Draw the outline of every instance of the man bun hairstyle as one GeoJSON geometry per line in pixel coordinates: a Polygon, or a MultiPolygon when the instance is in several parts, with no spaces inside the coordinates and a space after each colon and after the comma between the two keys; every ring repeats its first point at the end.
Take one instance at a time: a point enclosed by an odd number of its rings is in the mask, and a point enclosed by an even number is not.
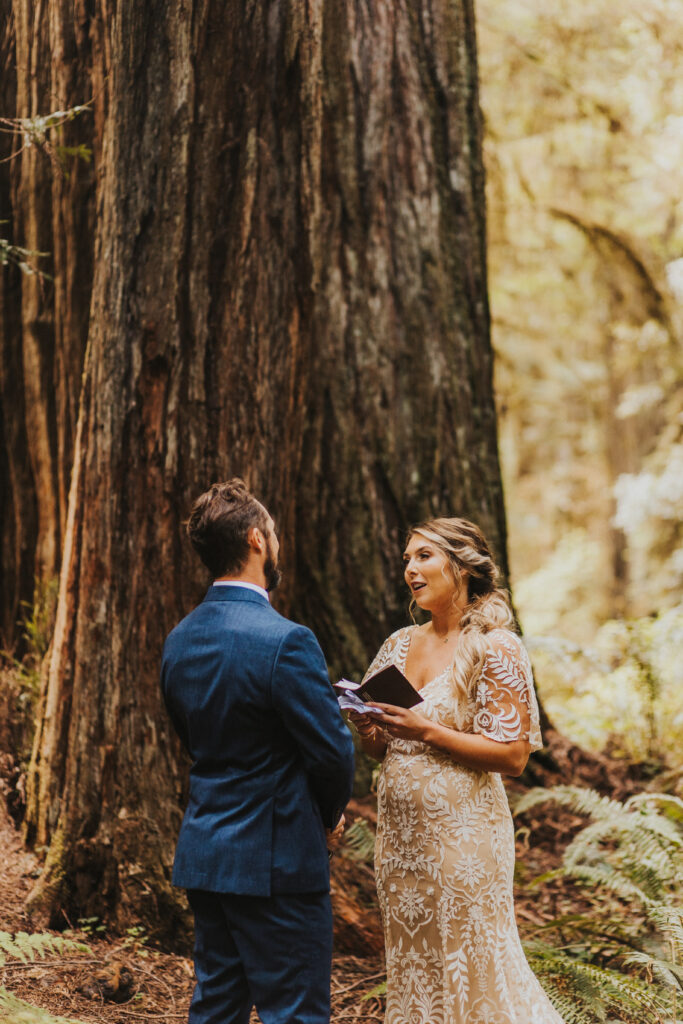
{"type": "Polygon", "coordinates": [[[264,508],[251,493],[242,479],[235,477],[225,482],[215,483],[196,500],[186,525],[188,536],[195,550],[214,579],[227,575],[236,575],[244,567],[249,553],[248,532],[254,526],[267,535],[267,514],[264,508]]]}
{"type": "Polygon", "coordinates": [[[423,522],[409,529],[408,540],[417,533],[433,544],[447,557],[447,567],[453,576],[455,592],[459,591],[466,575],[468,602],[460,621],[461,634],[452,671],[452,683],[456,691],[471,697],[480,674],[488,647],[486,634],[495,629],[516,629],[508,592],[498,586],[499,571],[487,541],[479,527],[467,519],[442,517],[423,522]]]}

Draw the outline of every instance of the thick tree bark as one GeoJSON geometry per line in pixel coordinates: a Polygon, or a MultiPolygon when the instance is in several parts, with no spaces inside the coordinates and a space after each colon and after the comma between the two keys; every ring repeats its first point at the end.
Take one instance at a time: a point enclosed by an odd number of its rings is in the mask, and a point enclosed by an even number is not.
{"type": "MultiPolygon", "coordinates": [[[[50,276],[22,274],[10,267],[0,282],[1,333],[0,338],[3,438],[0,460],[0,526],[3,538],[3,569],[9,583],[0,592],[0,638],[8,648],[14,646],[21,601],[32,601],[35,581],[43,582],[56,576],[60,566],[78,398],[88,324],[91,286],[94,221],[94,185],[92,169],[82,160],[67,158],[62,167],[55,148],[84,144],[97,147],[93,124],[102,103],[93,103],[93,113],[49,136],[48,149],[20,137],[3,134],[2,156],[7,162],[0,166],[0,217],[9,219],[2,231],[15,244],[50,256],[34,262],[50,276]],[[21,155],[12,160],[10,155],[23,147],[21,155]]],[[[4,4],[0,16],[2,85],[0,117],[28,119],[90,101],[98,77],[92,74],[90,27],[85,0],[19,0],[4,4]]]]}
{"type": "MultiPolygon", "coordinates": [[[[313,2],[219,4],[213,0],[136,0],[120,5],[104,1],[81,29],[92,45],[90,76],[95,103],[96,197],[76,196],[70,223],[63,196],[58,251],[65,256],[54,305],[56,348],[70,355],[59,413],[67,418],[58,466],[68,464],[81,352],[63,321],[71,301],[78,326],[85,322],[80,289],[90,282],[70,269],[84,223],[97,214],[92,297],[68,510],[58,521],[63,550],[57,619],[29,780],[27,836],[50,851],[31,903],[52,915],[113,917],[132,902],[158,933],[182,912],[168,881],[185,771],[158,694],[157,669],[164,634],[198,600],[206,583],[180,534],[192,498],[214,479],[243,474],[272,510],[281,531],[285,578],[278,607],[315,627],[335,671],[360,672],[386,633],[405,621],[408,607],[401,580],[401,547],[408,523],[434,513],[469,515],[482,525],[506,569],[505,525],[496,440],[486,286],[483,176],[472,0],[375,5],[313,2]]],[[[49,0],[54,38],[68,38],[66,4],[49,0]]],[[[58,508],[59,478],[49,464],[43,473],[58,508]]],[[[65,49],[64,90],[75,87],[65,49]]]]}

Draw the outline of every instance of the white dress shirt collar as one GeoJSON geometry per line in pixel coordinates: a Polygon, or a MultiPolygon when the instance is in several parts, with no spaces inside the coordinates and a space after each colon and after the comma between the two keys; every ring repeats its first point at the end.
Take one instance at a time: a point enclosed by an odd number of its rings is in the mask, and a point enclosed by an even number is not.
{"type": "Polygon", "coordinates": [[[215,580],[213,584],[215,586],[224,586],[241,587],[249,589],[263,596],[268,602],[270,599],[268,593],[263,587],[246,581],[232,580],[215,580]]]}

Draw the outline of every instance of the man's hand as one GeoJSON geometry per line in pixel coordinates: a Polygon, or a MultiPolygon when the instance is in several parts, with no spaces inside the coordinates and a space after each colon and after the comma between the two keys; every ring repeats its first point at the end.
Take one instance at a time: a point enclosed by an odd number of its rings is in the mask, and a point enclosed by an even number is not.
{"type": "Polygon", "coordinates": [[[345,825],[345,818],[343,813],[335,828],[326,830],[327,846],[329,853],[332,854],[339,846],[343,836],[345,825]]]}

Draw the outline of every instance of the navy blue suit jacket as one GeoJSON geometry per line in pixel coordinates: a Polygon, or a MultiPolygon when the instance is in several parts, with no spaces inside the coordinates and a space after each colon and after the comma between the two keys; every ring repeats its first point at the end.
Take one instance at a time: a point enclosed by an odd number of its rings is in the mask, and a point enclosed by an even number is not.
{"type": "Polygon", "coordinates": [[[280,616],[263,596],[249,588],[213,585],[200,605],[168,635],[164,648],[161,675],[162,692],[172,720],[192,759],[189,801],[180,832],[174,864],[173,884],[186,888],[259,896],[282,893],[320,891],[329,888],[329,870],[324,829],[335,826],[351,793],[353,773],[353,743],[341,716],[319,644],[311,631],[280,616]]]}

